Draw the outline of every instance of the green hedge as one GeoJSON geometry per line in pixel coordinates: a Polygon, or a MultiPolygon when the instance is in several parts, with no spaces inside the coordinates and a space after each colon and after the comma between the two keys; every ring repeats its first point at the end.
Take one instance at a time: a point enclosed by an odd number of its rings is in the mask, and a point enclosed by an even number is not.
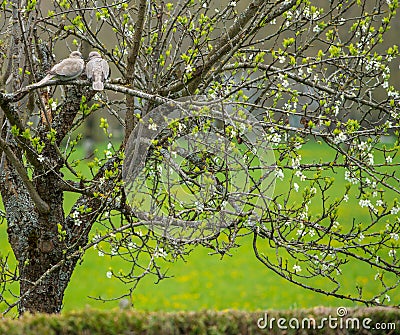
{"type": "MultiPolygon", "coordinates": [[[[60,315],[24,315],[21,319],[13,320],[5,318],[0,322],[0,334],[15,335],[31,335],[35,334],[52,335],[98,335],[138,335],[144,334],[149,335],[208,334],[212,335],[223,334],[241,335],[252,334],[268,334],[272,335],[293,334],[322,334],[326,335],[349,334],[400,334],[400,310],[384,308],[360,308],[356,309],[348,309],[347,317],[356,318],[361,321],[369,317],[372,321],[368,325],[371,329],[356,328],[348,329],[333,329],[325,323],[325,327],[321,329],[294,329],[290,327],[284,330],[278,327],[275,321],[273,330],[266,328],[262,329],[257,326],[257,321],[264,316],[266,312],[222,311],[178,312],[171,313],[157,312],[123,311],[119,310],[101,311],[88,309],[83,311],[64,313],[60,315]],[[378,323],[384,326],[393,328],[393,324],[396,329],[372,329],[378,323]]],[[[301,322],[306,318],[316,320],[316,324],[320,325],[321,319],[331,316],[337,318],[336,309],[325,308],[321,307],[307,310],[277,311],[267,311],[268,320],[283,318],[289,319],[296,318],[301,322]]],[[[347,319],[343,316],[342,321],[344,326],[347,319]]],[[[295,321],[291,326],[296,326],[295,321]]]]}

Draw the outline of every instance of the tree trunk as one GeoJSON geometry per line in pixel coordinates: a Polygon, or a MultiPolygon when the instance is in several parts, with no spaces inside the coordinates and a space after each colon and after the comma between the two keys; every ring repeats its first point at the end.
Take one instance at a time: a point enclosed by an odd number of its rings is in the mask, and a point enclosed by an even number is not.
{"type": "MultiPolygon", "coordinates": [[[[34,172],[35,187],[42,200],[48,204],[50,211],[46,214],[40,213],[35,206],[22,180],[13,166],[5,158],[3,168],[0,172],[0,189],[6,213],[8,238],[18,263],[21,301],[17,307],[20,315],[27,311],[32,312],[57,313],[61,311],[64,293],[79,258],[79,252],[87,243],[92,224],[96,221],[99,211],[94,209],[102,208],[103,204],[101,198],[83,195],[78,199],[71,212],[79,212],[78,208],[86,208],[85,213],[79,214],[79,224],[70,216],[65,218],[63,207],[63,192],[60,188],[59,183],[61,161],[57,159],[57,154],[51,151],[51,146],[46,146],[43,155],[52,161],[53,170],[43,170],[34,172]]],[[[121,163],[120,158],[113,158],[102,166],[94,180],[99,180],[107,170],[121,163]]],[[[103,191],[108,192],[114,188],[115,180],[111,178],[103,183],[103,191]]]]}
{"type": "Polygon", "coordinates": [[[10,163],[5,159],[4,169],[0,172],[0,187],[7,216],[7,229],[9,241],[18,263],[21,301],[17,307],[20,315],[27,311],[32,312],[57,313],[61,310],[64,292],[67,286],[75,264],[71,264],[58,268],[47,275],[37,284],[38,279],[56,264],[63,259],[63,244],[58,237],[58,223],[62,224],[64,220],[62,192],[57,191],[54,185],[50,185],[51,178],[46,178],[47,182],[37,187],[43,198],[50,206],[50,211],[47,215],[39,214],[32,201],[20,177],[10,163]]]}

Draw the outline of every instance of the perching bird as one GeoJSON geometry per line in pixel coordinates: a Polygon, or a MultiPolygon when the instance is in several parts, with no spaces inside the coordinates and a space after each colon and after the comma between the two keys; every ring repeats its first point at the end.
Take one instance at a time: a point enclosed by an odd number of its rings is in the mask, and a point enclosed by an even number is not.
{"type": "Polygon", "coordinates": [[[88,79],[92,81],[92,86],[93,90],[100,91],[104,89],[104,81],[109,78],[110,73],[110,69],[108,64],[106,60],[102,59],[101,55],[97,51],[93,51],[89,53],[89,60],[86,66],[86,74],[88,79]]]}
{"type": "Polygon", "coordinates": [[[52,67],[52,68],[49,72],[42,80],[34,85],[41,85],[54,82],[57,78],[58,80],[67,81],[75,79],[79,77],[82,73],[84,69],[84,61],[82,56],[79,51],[74,51],[69,55],[69,59],[68,57],[52,67]]]}

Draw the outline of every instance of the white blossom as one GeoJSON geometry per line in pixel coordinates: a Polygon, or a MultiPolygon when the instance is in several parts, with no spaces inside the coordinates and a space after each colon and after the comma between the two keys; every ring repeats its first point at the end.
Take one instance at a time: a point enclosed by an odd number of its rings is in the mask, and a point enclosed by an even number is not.
{"type": "Polygon", "coordinates": [[[127,245],[128,249],[132,249],[137,248],[137,244],[133,242],[129,242],[127,245]]]}
{"type": "MultiPolygon", "coordinates": [[[[390,112],[391,117],[397,119],[399,116],[399,114],[392,110],[390,112]]],[[[400,69],[400,66],[399,67],[400,69]]]]}
{"type": "Polygon", "coordinates": [[[57,102],[55,101],[54,100],[51,104],[51,110],[54,111],[57,109],[57,102]]]}
{"type": "Polygon", "coordinates": [[[300,214],[299,218],[303,220],[306,220],[308,215],[308,213],[307,212],[304,212],[300,213],[300,214]]]}
{"type": "Polygon", "coordinates": [[[390,213],[394,215],[395,215],[400,211],[400,207],[398,206],[392,208],[390,213]]]}
{"type": "Polygon", "coordinates": [[[252,220],[249,218],[248,218],[245,224],[246,224],[246,226],[250,227],[254,227],[256,226],[256,222],[252,220]]]}
{"type": "Polygon", "coordinates": [[[359,182],[357,178],[356,177],[352,177],[350,171],[345,171],[345,180],[353,184],[357,184],[359,182]]]}
{"type": "Polygon", "coordinates": [[[395,239],[393,240],[397,241],[399,240],[399,235],[396,233],[390,233],[390,235],[391,239],[395,239]]]}
{"type": "Polygon", "coordinates": [[[318,33],[322,32],[321,31],[321,27],[320,29],[319,25],[317,25],[313,28],[313,32],[318,33]]]}
{"type": "Polygon", "coordinates": [[[299,265],[295,265],[294,264],[293,269],[297,274],[297,272],[301,272],[302,270],[300,266],[299,265]]]}
{"type": "Polygon", "coordinates": [[[291,163],[292,163],[291,165],[293,169],[299,169],[300,167],[301,155],[299,155],[295,158],[292,158],[291,163]]]}
{"type": "Polygon", "coordinates": [[[185,67],[185,72],[188,73],[192,73],[194,69],[191,64],[187,64],[185,67]]]}
{"type": "Polygon", "coordinates": [[[333,107],[334,115],[337,116],[338,115],[340,110],[339,105],[335,104],[333,107]]]}
{"type": "Polygon", "coordinates": [[[275,175],[278,179],[283,180],[284,176],[284,174],[282,170],[283,169],[278,169],[275,171],[275,175]]]}
{"type": "Polygon", "coordinates": [[[295,173],[295,176],[300,178],[301,181],[305,181],[306,180],[306,176],[299,170],[298,169],[295,173]]]}
{"type": "Polygon", "coordinates": [[[388,93],[388,97],[391,97],[395,99],[398,99],[400,96],[398,91],[390,90],[386,93],[388,93]]]}
{"type": "Polygon", "coordinates": [[[107,271],[106,276],[106,277],[110,279],[111,277],[112,279],[112,272],[111,271],[107,271]]]}
{"type": "Polygon", "coordinates": [[[382,85],[383,88],[387,89],[389,86],[389,82],[386,80],[385,79],[382,85]]]}
{"type": "Polygon", "coordinates": [[[374,163],[374,157],[372,153],[368,153],[367,158],[367,164],[369,165],[373,165],[374,163]]]}
{"type": "Polygon", "coordinates": [[[150,125],[149,123],[148,129],[155,131],[157,130],[157,124],[153,123],[151,123],[150,125]]]}
{"type": "Polygon", "coordinates": [[[157,247],[154,253],[154,257],[157,258],[161,257],[162,258],[166,258],[168,255],[168,253],[162,248],[157,247]]]}
{"type": "Polygon", "coordinates": [[[373,206],[370,200],[368,199],[360,199],[359,204],[362,208],[367,207],[373,208],[373,206]]]}
{"type": "Polygon", "coordinates": [[[96,234],[92,239],[93,242],[97,241],[101,239],[101,235],[100,234],[96,234]]]}
{"type": "Polygon", "coordinates": [[[76,226],[80,226],[82,223],[82,222],[79,217],[80,215],[80,213],[79,212],[75,210],[72,214],[71,212],[71,218],[73,218],[74,222],[74,223],[76,226]]]}
{"type": "Polygon", "coordinates": [[[267,138],[270,142],[274,144],[278,144],[282,141],[282,137],[281,133],[277,132],[272,128],[270,130],[271,134],[268,135],[267,138]]]}
{"type": "Polygon", "coordinates": [[[336,144],[338,144],[344,142],[347,138],[346,134],[345,134],[342,132],[341,132],[333,138],[333,142],[336,144]]]}
{"type": "Polygon", "coordinates": [[[195,203],[196,207],[197,210],[201,212],[204,210],[204,204],[201,202],[196,201],[195,203]]]}
{"type": "Polygon", "coordinates": [[[286,88],[289,86],[289,82],[282,73],[279,73],[278,75],[278,79],[282,82],[282,86],[286,88]]]}

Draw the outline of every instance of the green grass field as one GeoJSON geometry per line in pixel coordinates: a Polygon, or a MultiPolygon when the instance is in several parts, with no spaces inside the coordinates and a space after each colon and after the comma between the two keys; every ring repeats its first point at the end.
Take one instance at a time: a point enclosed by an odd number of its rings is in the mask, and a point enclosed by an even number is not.
{"type": "MultiPolygon", "coordinates": [[[[285,309],[309,307],[322,305],[329,306],[354,306],[352,302],[338,300],[305,290],[286,281],[267,269],[254,257],[250,238],[243,238],[240,247],[232,251],[232,257],[226,255],[223,259],[215,255],[208,255],[209,251],[201,247],[197,249],[188,257],[186,262],[180,261],[168,265],[168,274],[174,278],[166,279],[157,284],[154,283],[155,277],[146,277],[139,284],[133,296],[133,304],[136,309],[156,311],[216,309],[243,309],[248,310],[271,309],[285,309]]],[[[82,264],[77,266],[64,299],[64,311],[80,309],[86,306],[105,309],[117,307],[117,301],[105,303],[88,298],[88,296],[110,298],[126,292],[128,288],[114,278],[107,278],[106,273],[110,267],[114,269],[125,268],[121,260],[105,256],[99,257],[96,250],[90,250],[85,256],[82,264]]],[[[355,290],[357,284],[366,285],[364,290],[373,292],[376,284],[373,279],[376,272],[363,265],[351,264],[344,268],[345,284],[346,288],[355,290]]],[[[353,217],[360,221],[368,219],[368,210],[357,205],[357,199],[351,199],[341,209],[339,214],[342,224],[350,223],[353,217]]],[[[301,149],[302,156],[309,161],[329,158],[330,154],[327,147],[311,141],[301,149]]],[[[344,192],[344,176],[336,173],[335,189],[344,192]]],[[[0,241],[3,251],[7,243],[4,224],[0,228],[0,241]]],[[[66,194],[66,208],[70,208],[74,198],[70,194],[66,194]]],[[[392,296],[392,300],[399,302],[399,298],[392,296]]],[[[277,184],[277,188],[285,186],[277,184]]]]}

